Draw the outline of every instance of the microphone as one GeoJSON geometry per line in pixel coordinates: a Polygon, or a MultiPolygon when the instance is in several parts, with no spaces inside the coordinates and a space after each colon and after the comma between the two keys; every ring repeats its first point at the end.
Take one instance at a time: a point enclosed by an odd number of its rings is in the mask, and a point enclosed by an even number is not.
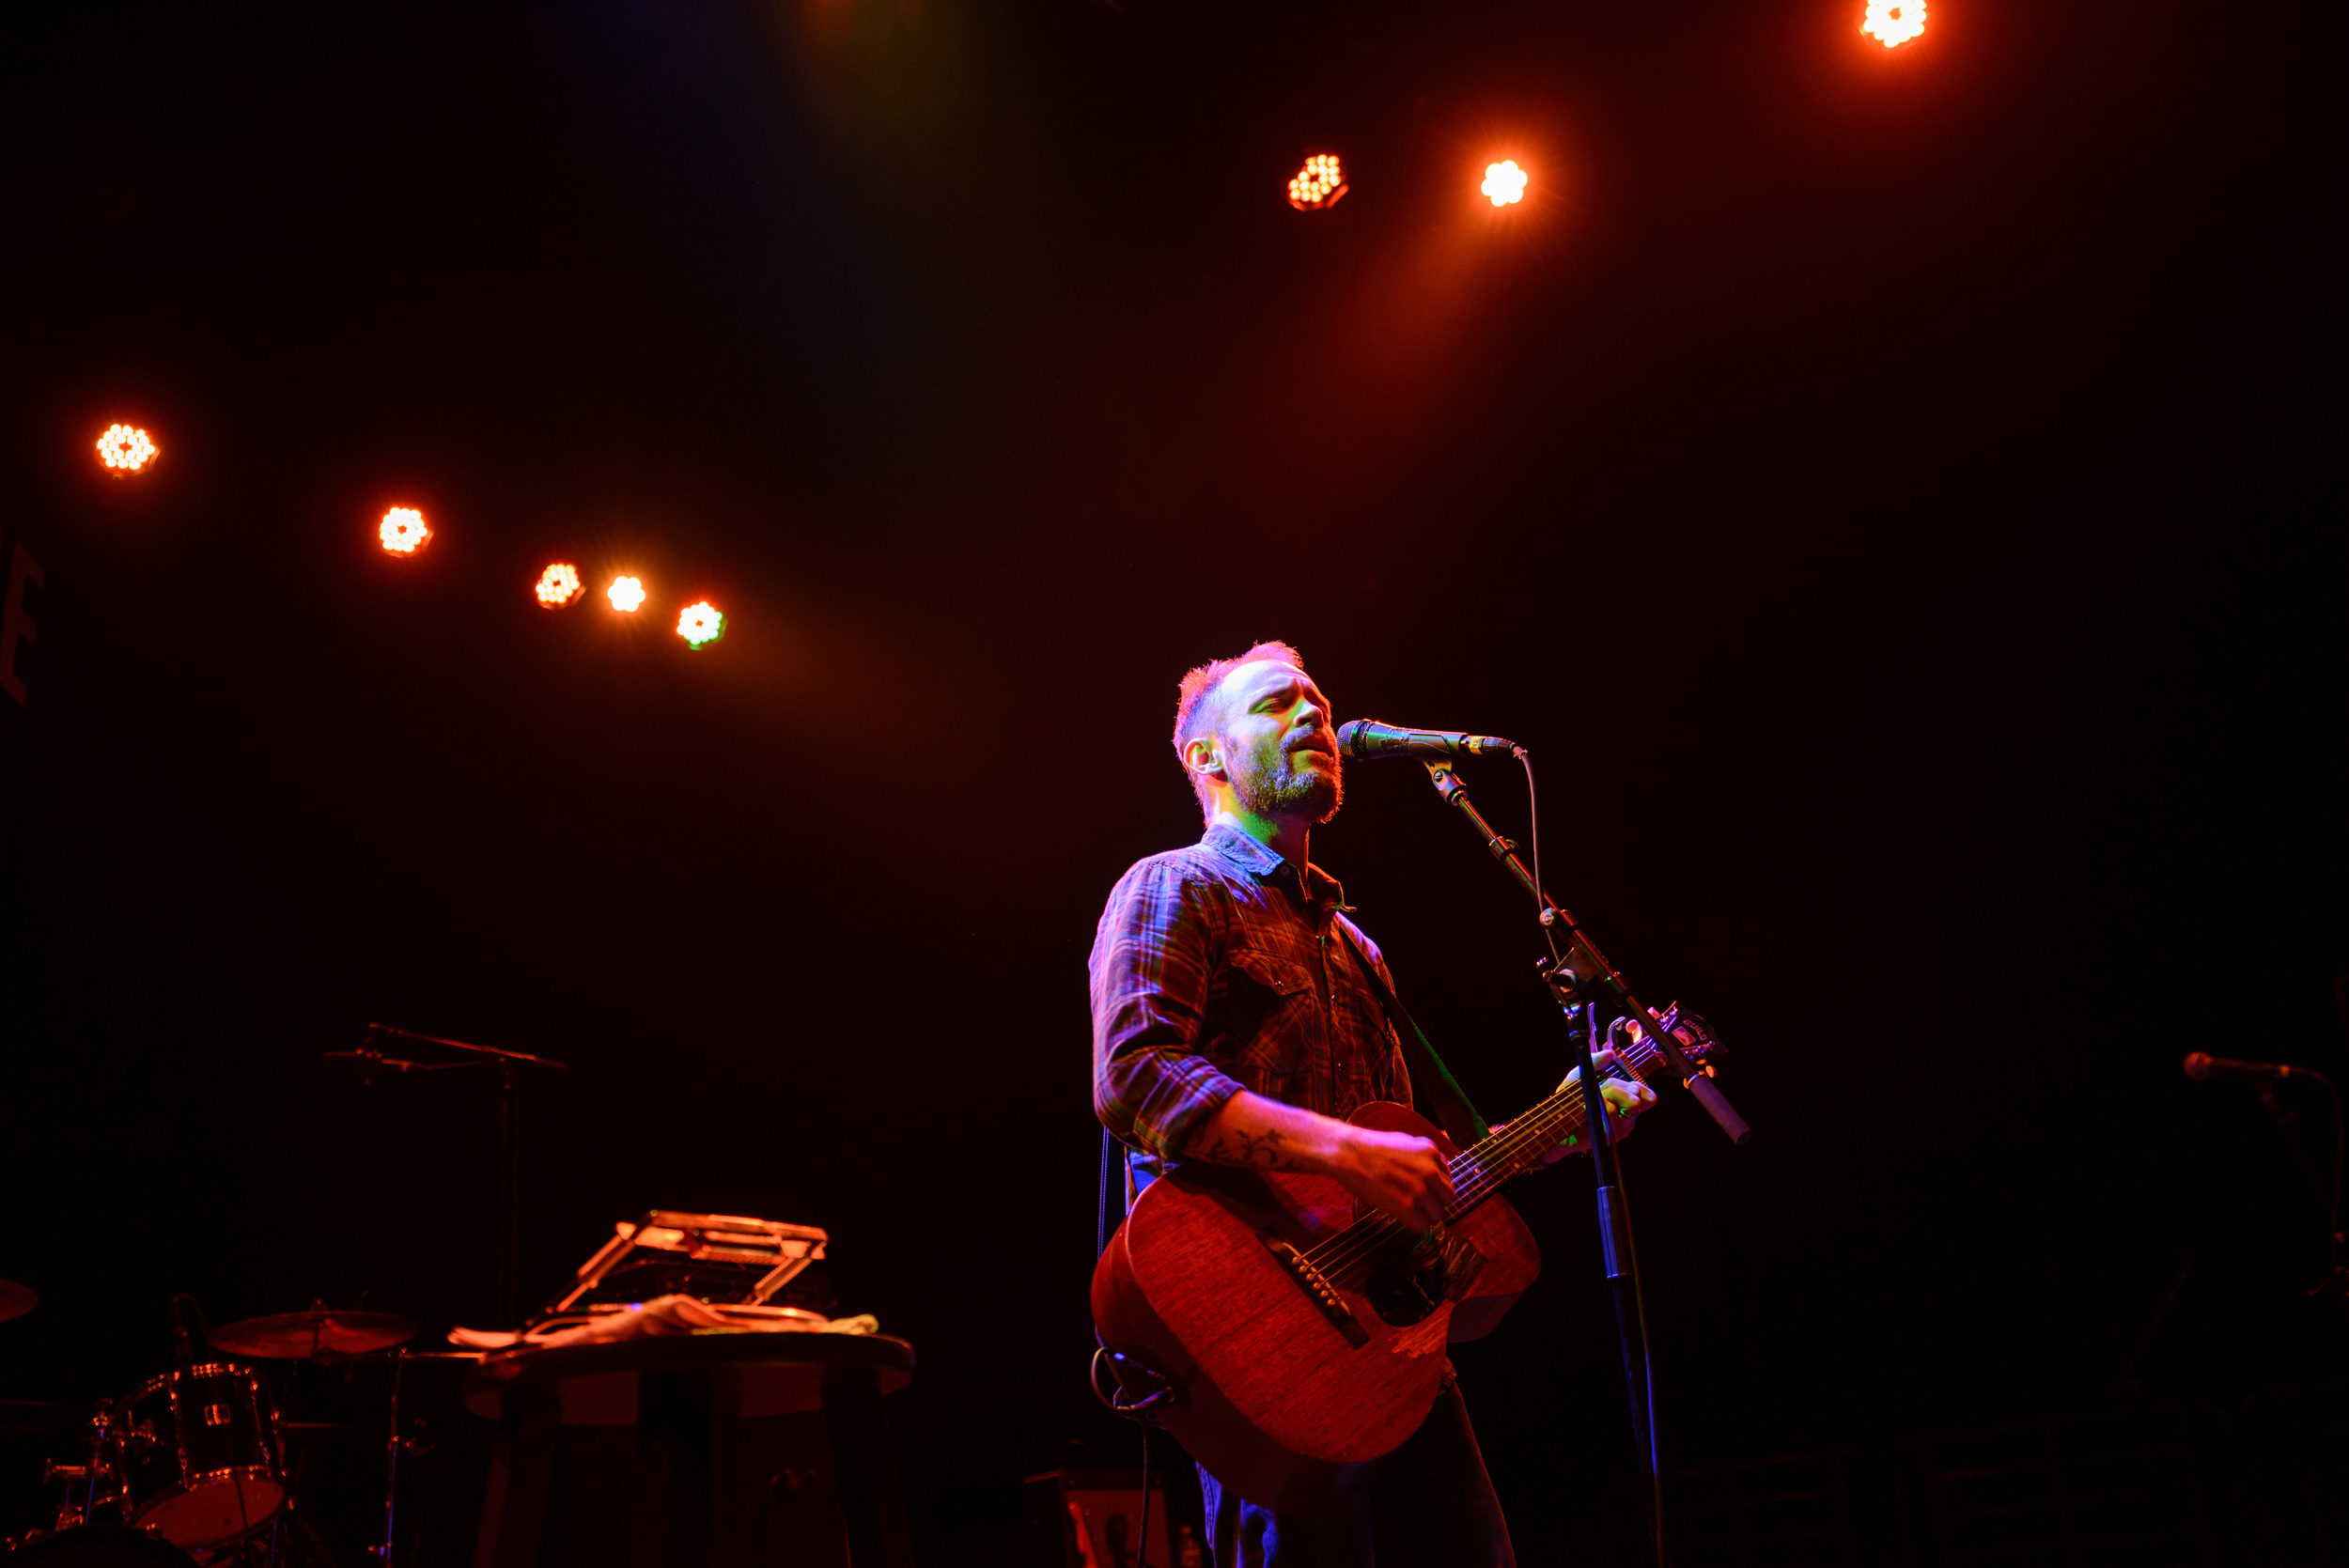
{"type": "Polygon", "coordinates": [[[1514,753],[1517,749],[1514,742],[1501,737],[1439,730],[1405,728],[1372,720],[1357,720],[1339,725],[1335,735],[1341,753],[1362,760],[1387,756],[1439,757],[1514,753]]]}
{"type": "Polygon", "coordinates": [[[2183,1069],[2186,1076],[2197,1080],[2206,1080],[2214,1076],[2285,1079],[2294,1076],[2317,1077],[2311,1070],[2282,1063],[2271,1063],[2215,1057],[2198,1050],[2184,1057],[2183,1069]]]}

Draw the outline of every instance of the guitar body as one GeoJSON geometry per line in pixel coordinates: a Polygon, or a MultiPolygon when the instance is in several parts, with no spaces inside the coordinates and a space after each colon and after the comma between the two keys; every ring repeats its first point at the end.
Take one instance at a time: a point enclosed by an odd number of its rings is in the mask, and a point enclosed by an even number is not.
{"type": "MultiPolygon", "coordinates": [[[[1328,1177],[1191,1165],[1151,1184],[1097,1263],[1091,1290],[1095,1321],[1105,1343],[1177,1383],[1181,1395],[1151,1412],[1216,1478],[1252,1501],[1283,1511],[1308,1511],[1360,1484],[1420,1426],[1442,1387],[1446,1343],[1486,1333],[1538,1275],[1538,1248],[1521,1219],[1498,1197],[1486,1200],[1442,1232],[1450,1259],[1472,1248],[1471,1266],[1453,1271],[1465,1287],[1428,1305],[1440,1287],[1410,1295],[1408,1273],[1390,1269],[1364,1281],[1333,1275],[1328,1283],[1350,1318],[1357,1345],[1267,1238],[1306,1253],[1354,1224],[1352,1197],[1328,1177]]],[[[1355,1112],[1354,1124],[1432,1138],[1449,1159],[1455,1151],[1439,1130],[1403,1106],[1377,1102],[1355,1112]]]]}

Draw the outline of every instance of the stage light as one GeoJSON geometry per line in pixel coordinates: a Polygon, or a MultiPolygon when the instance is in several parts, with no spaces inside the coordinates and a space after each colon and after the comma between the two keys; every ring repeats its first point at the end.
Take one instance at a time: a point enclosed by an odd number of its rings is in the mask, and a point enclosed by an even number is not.
{"type": "Polygon", "coordinates": [[[614,578],[607,590],[608,598],[614,609],[623,612],[633,612],[639,609],[645,601],[646,596],[640,578],[623,575],[614,578]]]}
{"type": "Polygon", "coordinates": [[[681,613],[676,629],[678,635],[696,649],[723,636],[726,617],[707,601],[699,601],[686,608],[681,613]]]}
{"type": "Polygon", "coordinates": [[[1349,188],[1346,182],[1339,158],[1333,154],[1315,154],[1307,157],[1301,169],[1288,183],[1288,200],[1299,210],[1323,210],[1334,206],[1349,188]]]}
{"type": "Polygon", "coordinates": [[[568,563],[553,563],[545,568],[534,590],[537,601],[546,608],[562,608],[574,602],[583,595],[584,588],[575,567],[568,563]]]}
{"type": "Polygon", "coordinates": [[[158,449],[146,430],[125,424],[117,423],[109,426],[98,440],[95,450],[101,464],[111,477],[127,477],[144,471],[158,455],[158,449]]]}
{"type": "Polygon", "coordinates": [[[1512,159],[1488,164],[1481,189],[1496,208],[1521,202],[1529,177],[1512,159]]]}
{"type": "Polygon", "coordinates": [[[379,536],[383,551],[397,555],[412,555],[428,542],[432,534],[419,509],[396,505],[385,512],[379,528],[379,536]]]}
{"type": "Polygon", "coordinates": [[[1859,30],[1878,39],[1887,49],[1892,48],[1916,38],[1923,31],[1925,17],[1925,0],[1868,0],[1859,30]]]}

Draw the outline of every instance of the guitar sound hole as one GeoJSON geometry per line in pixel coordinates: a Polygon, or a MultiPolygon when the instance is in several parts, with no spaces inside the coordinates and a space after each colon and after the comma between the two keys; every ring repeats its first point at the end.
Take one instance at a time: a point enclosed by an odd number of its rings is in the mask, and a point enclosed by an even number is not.
{"type": "Polygon", "coordinates": [[[1440,1260],[1427,1267],[1413,1268],[1406,1265],[1392,1265],[1374,1271],[1365,1281],[1362,1290],[1379,1317],[1391,1327],[1405,1327],[1421,1322],[1440,1304],[1446,1279],[1440,1260]]]}

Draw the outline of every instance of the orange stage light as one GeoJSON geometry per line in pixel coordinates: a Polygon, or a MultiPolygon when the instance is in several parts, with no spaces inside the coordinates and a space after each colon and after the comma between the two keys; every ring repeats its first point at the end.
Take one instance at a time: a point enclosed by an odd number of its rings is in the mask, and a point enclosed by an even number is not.
{"type": "Polygon", "coordinates": [[[608,598],[614,609],[621,612],[633,612],[639,609],[646,598],[646,591],[639,577],[622,575],[614,578],[607,590],[608,598]]]}
{"type": "Polygon", "coordinates": [[[1480,189],[1496,208],[1521,202],[1529,177],[1512,159],[1489,164],[1480,189]]]}
{"type": "Polygon", "coordinates": [[[395,506],[386,511],[379,527],[379,537],[383,551],[397,555],[414,555],[428,541],[432,535],[420,510],[411,507],[395,506]]]}
{"type": "Polygon", "coordinates": [[[1334,206],[1348,190],[1339,158],[1335,154],[1308,155],[1301,169],[1288,183],[1288,198],[1292,206],[1300,210],[1323,210],[1334,206]]]}
{"type": "Polygon", "coordinates": [[[534,588],[537,599],[544,608],[558,608],[568,606],[583,597],[584,588],[576,567],[568,563],[553,563],[546,567],[534,588]]]}
{"type": "Polygon", "coordinates": [[[696,649],[722,637],[726,628],[725,616],[707,601],[699,601],[686,608],[682,613],[676,628],[677,634],[696,649]]]}
{"type": "Polygon", "coordinates": [[[1916,38],[1923,31],[1925,20],[1925,0],[1868,0],[1860,28],[1863,33],[1876,37],[1888,50],[1916,38]]]}
{"type": "Polygon", "coordinates": [[[101,465],[112,477],[126,477],[144,471],[158,456],[158,449],[146,430],[125,424],[117,423],[109,426],[97,441],[96,451],[101,465]]]}

